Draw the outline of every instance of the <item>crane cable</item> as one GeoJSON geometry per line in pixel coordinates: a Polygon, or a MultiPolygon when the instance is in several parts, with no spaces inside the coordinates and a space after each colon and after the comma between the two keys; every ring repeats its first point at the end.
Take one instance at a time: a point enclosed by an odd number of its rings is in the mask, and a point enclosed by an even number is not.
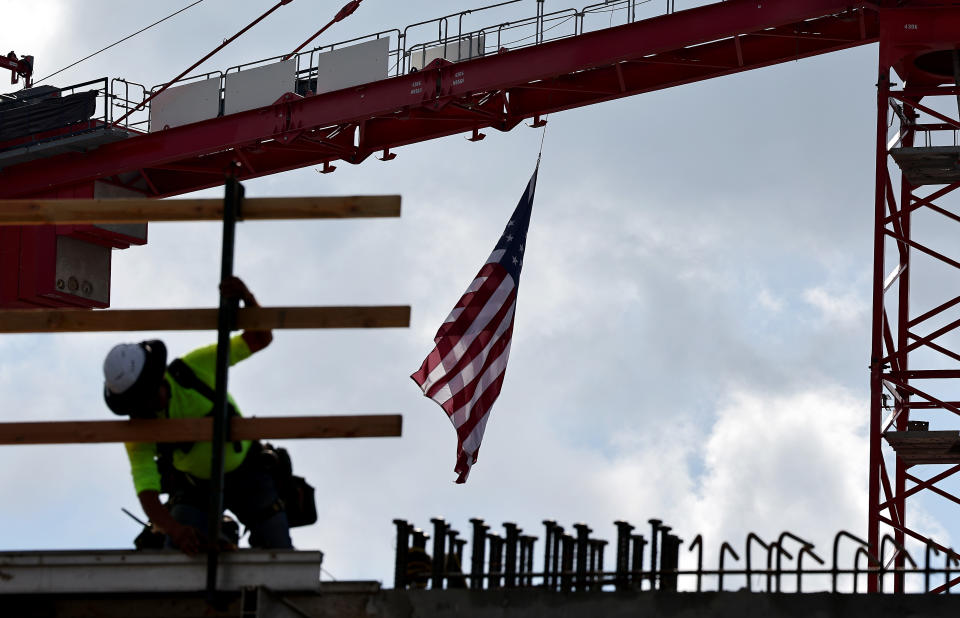
{"type": "Polygon", "coordinates": [[[197,0],[192,3],[165,17],[115,42],[93,53],[34,82],[35,85],[40,83],[97,55],[102,52],[107,50],[138,35],[163,22],[203,2],[205,0],[197,0]]]}
{"type": "Polygon", "coordinates": [[[291,52],[282,57],[281,61],[286,61],[323,33],[325,31],[334,24],[344,19],[354,13],[359,6],[362,0],[351,0],[346,5],[341,8],[334,18],[313,35],[291,52]]]}

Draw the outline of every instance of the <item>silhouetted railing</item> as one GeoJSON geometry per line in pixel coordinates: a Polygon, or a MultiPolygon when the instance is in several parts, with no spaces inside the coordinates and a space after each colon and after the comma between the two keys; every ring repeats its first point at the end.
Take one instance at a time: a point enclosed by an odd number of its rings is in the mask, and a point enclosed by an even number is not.
{"type": "Polygon", "coordinates": [[[752,532],[747,535],[741,555],[728,541],[721,544],[717,556],[717,569],[704,568],[704,540],[699,534],[686,545],[689,552],[695,552],[696,569],[679,569],[683,540],[658,518],[649,520],[649,537],[634,532],[638,528],[625,521],[614,522],[616,529],[614,571],[605,569],[605,551],[608,541],[593,537],[591,527],[579,522],[567,529],[552,520],[544,520],[543,544],[537,536],[525,534],[516,523],[504,522],[502,534],[494,531],[481,519],[471,519],[471,551],[464,551],[468,541],[443,518],[433,518],[431,535],[403,519],[394,520],[397,535],[394,588],[456,588],[485,589],[533,587],[564,592],[610,590],[656,590],[670,592],[682,589],[703,592],[705,577],[716,582],[716,590],[730,589],[735,577],[745,578],[735,582],[736,588],[760,592],[804,591],[804,577],[818,577],[822,589],[858,593],[868,577],[877,577],[880,590],[891,589],[890,577],[897,579],[897,590],[903,590],[906,575],[923,577],[923,591],[949,593],[951,587],[960,584],[960,554],[927,545],[921,569],[907,550],[890,535],[883,536],[879,554],[862,539],[844,530],[834,536],[831,567],[827,567],[810,542],[788,531],[767,542],[752,532]],[[842,540],[847,540],[846,558],[853,563],[842,568],[840,550],[842,540]],[[536,570],[534,553],[539,544],[542,548],[536,570]],[[469,565],[464,565],[464,555],[469,555],[469,565]],[[933,561],[942,562],[943,567],[934,566],[933,561]],[[730,567],[730,561],[744,565],[730,567]],[[760,567],[754,560],[762,558],[760,567]]]}

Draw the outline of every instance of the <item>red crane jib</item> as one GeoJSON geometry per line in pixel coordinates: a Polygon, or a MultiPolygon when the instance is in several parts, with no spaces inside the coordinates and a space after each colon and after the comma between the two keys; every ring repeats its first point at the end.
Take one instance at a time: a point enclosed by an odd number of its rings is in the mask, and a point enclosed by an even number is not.
{"type": "Polygon", "coordinates": [[[483,128],[508,131],[527,118],[875,42],[879,34],[877,13],[839,0],[814,0],[757,4],[756,0],[730,0],[527,48],[490,55],[459,63],[435,65],[419,72],[306,98],[291,94],[273,107],[246,111],[107,144],[83,155],[68,154],[21,164],[0,172],[0,197],[29,197],[89,183],[97,179],[120,182],[119,175],[132,173],[142,176],[153,195],[160,197],[190,192],[220,184],[219,173],[234,161],[241,163],[241,180],[336,160],[358,163],[381,150],[483,128]]]}

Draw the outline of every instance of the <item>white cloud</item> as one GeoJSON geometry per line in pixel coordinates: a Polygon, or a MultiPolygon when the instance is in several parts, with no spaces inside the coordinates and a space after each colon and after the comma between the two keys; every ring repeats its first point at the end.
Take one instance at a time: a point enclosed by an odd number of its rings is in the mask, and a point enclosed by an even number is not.
{"type": "Polygon", "coordinates": [[[762,289],[757,295],[756,300],[757,304],[766,310],[772,313],[778,313],[782,311],[785,306],[785,302],[781,297],[774,295],[769,289],[762,289]]]}
{"type": "Polygon", "coordinates": [[[804,290],[802,299],[820,311],[822,320],[842,325],[855,323],[863,320],[867,313],[869,308],[865,301],[865,297],[861,294],[851,291],[840,293],[833,293],[822,287],[815,287],[804,290]]]}

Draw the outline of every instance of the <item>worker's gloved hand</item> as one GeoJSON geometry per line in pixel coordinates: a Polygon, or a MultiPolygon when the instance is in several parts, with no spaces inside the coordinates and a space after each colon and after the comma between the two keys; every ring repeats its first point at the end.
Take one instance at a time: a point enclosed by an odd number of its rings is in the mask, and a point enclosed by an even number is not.
{"type": "Polygon", "coordinates": [[[196,556],[199,552],[201,547],[201,543],[199,531],[195,527],[179,524],[172,529],[167,531],[175,546],[188,556],[196,556]]]}
{"type": "Polygon", "coordinates": [[[246,306],[256,306],[256,301],[253,295],[249,290],[246,285],[240,278],[234,276],[228,278],[221,282],[220,287],[221,295],[227,298],[242,300],[246,306]]]}

